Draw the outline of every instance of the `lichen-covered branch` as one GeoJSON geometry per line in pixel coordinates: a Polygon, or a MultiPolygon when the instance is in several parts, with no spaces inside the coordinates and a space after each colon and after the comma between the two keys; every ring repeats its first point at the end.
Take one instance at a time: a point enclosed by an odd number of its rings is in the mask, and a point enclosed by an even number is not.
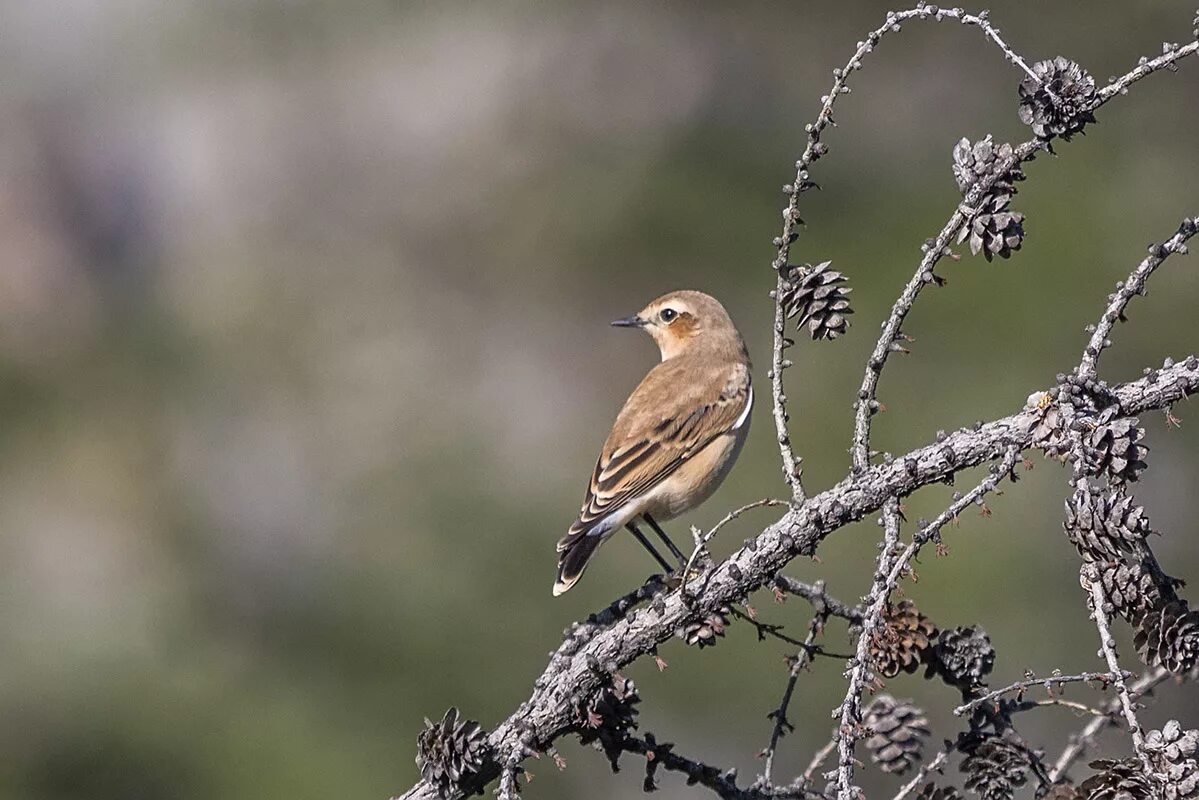
{"type": "MultiPolygon", "coordinates": [[[[884,464],[873,466],[794,507],[711,570],[707,590],[690,604],[684,602],[679,592],[659,593],[644,607],[632,608],[610,624],[580,623],[555,652],[528,700],[487,737],[494,752],[510,753],[526,729],[541,748],[578,728],[574,699],[594,692],[611,672],[657,650],[688,619],[744,597],[760,587],[770,585],[778,571],[797,556],[813,553],[823,538],[881,508],[889,498],[908,494],[1008,452],[1011,448],[1028,449],[1045,411],[1034,406],[974,428],[960,430],[884,464]]],[[[1167,407],[1199,391],[1199,358],[1188,358],[1145,378],[1112,388],[1123,414],[1130,415],[1167,407]]],[[[409,800],[438,798],[438,789],[422,781],[401,796],[409,800]]],[[[489,758],[480,775],[486,783],[499,775],[499,765],[489,758]]]]}

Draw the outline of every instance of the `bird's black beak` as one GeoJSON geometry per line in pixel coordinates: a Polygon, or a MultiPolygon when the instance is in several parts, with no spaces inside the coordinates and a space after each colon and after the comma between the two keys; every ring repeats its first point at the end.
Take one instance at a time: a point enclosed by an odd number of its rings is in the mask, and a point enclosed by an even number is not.
{"type": "Polygon", "coordinates": [[[615,327],[623,327],[638,328],[646,326],[646,321],[637,315],[633,315],[622,319],[615,320],[610,324],[615,327]]]}

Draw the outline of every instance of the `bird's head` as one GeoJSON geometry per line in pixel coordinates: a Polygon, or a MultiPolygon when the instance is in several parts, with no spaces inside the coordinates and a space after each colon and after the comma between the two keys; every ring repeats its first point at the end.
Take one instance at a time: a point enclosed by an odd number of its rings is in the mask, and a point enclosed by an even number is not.
{"type": "Polygon", "coordinates": [[[679,290],[658,297],[633,316],[613,321],[612,326],[641,328],[651,335],[658,346],[664,361],[699,347],[730,348],[736,352],[744,352],[744,342],[724,307],[714,298],[699,291],[679,290]]]}

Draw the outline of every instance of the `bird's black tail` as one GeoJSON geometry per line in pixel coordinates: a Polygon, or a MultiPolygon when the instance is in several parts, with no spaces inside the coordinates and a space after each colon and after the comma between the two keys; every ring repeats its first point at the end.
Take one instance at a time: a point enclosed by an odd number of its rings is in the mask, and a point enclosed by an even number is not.
{"type": "Polygon", "coordinates": [[[593,553],[604,538],[596,535],[567,535],[558,543],[559,555],[558,573],[553,589],[554,596],[559,596],[571,588],[581,577],[593,553]]]}

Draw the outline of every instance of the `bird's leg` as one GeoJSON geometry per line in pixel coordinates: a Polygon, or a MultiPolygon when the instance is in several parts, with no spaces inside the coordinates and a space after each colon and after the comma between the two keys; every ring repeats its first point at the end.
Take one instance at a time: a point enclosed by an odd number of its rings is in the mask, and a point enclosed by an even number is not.
{"type": "Polygon", "coordinates": [[[649,552],[661,566],[668,576],[672,571],[672,568],[640,530],[634,522],[630,521],[625,525],[628,529],[649,552]]]}
{"type": "Polygon", "coordinates": [[[653,518],[647,514],[642,515],[645,520],[654,530],[667,546],[678,561],[680,569],[687,564],[688,558],[679,549],[653,518]]]}

